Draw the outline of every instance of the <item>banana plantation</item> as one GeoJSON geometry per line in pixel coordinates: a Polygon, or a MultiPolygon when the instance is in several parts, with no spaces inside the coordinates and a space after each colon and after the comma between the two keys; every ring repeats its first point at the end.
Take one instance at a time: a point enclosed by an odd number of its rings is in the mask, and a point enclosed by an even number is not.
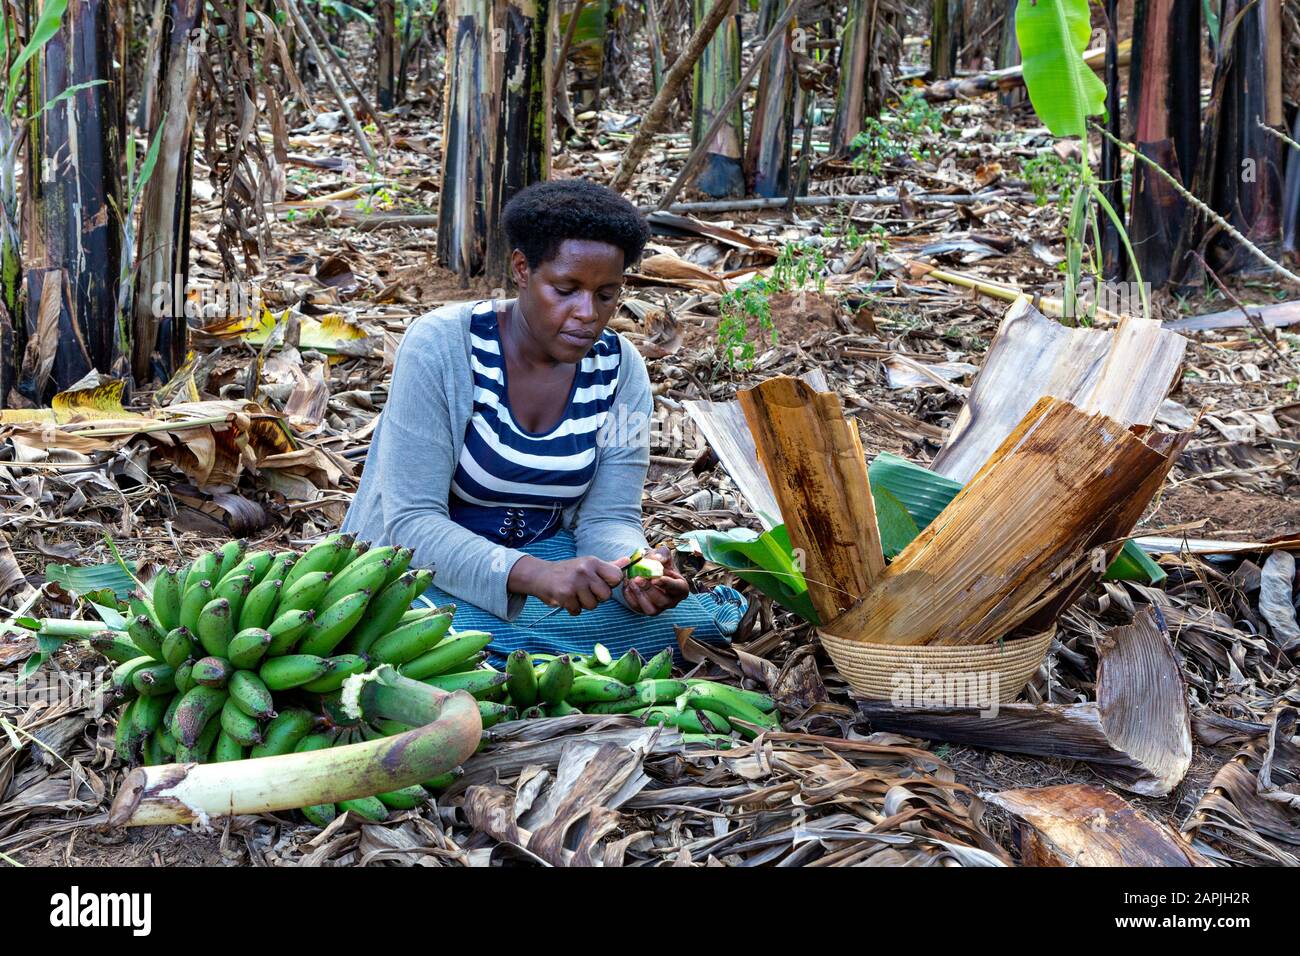
{"type": "MultiPolygon", "coordinates": [[[[30,889],[55,928],[116,925],[146,936],[186,909],[164,867],[326,867],[1142,867],[1223,869],[1213,879],[1096,889],[1077,926],[1264,926],[1275,891],[1257,868],[1300,864],[1300,0],[0,0],[0,868],[151,868],[143,899],[116,909],[83,878],[30,889]]],[[[996,901],[992,883],[951,905],[976,917],[996,901]]]]}

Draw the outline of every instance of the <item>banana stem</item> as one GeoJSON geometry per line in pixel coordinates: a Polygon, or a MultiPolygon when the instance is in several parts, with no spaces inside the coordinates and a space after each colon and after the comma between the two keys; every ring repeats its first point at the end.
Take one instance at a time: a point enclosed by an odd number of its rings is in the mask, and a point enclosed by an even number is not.
{"type": "Polygon", "coordinates": [[[42,618],[37,634],[49,637],[88,638],[108,630],[114,630],[106,624],[98,621],[77,620],[58,618],[42,618]]]}
{"type": "Polygon", "coordinates": [[[433,720],[402,734],[341,747],[213,764],[175,764],[136,768],[128,774],[109,812],[108,822],[114,826],[130,826],[208,823],[215,817],[262,813],[355,799],[401,789],[450,771],[473,754],[480,740],[482,724],[476,701],[467,693],[444,694],[433,720]]]}

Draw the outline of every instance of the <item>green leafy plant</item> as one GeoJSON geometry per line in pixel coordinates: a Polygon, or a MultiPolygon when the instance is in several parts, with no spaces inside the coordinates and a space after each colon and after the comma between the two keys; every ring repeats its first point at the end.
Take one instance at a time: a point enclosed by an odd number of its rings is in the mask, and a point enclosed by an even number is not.
{"type": "Polygon", "coordinates": [[[863,129],[850,144],[853,166],[875,176],[881,175],[885,162],[909,156],[917,161],[931,156],[931,151],[922,142],[925,137],[944,133],[943,114],[915,91],[907,91],[897,107],[883,112],[881,118],[869,117],[863,121],[863,129]]]}
{"type": "Polygon", "coordinates": [[[1048,130],[1057,137],[1079,137],[1083,139],[1078,165],[1078,185],[1069,204],[1063,298],[1064,314],[1078,316],[1080,287],[1086,254],[1089,273],[1100,277],[1100,264],[1097,258],[1101,243],[1096,210],[1100,208],[1112,222],[1126,250],[1140,293],[1144,315],[1150,316],[1148,296],[1124,224],[1103,193],[1087,161],[1088,117],[1105,114],[1106,87],[1082,58],[1091,36],[1088,0],[1040,0],[1016,5],[1016,32],[1021,51],[1025,84],[1033,107],[1048,130]],[[1086,242],[1089,232],[1094,238],[1090,248],[1086,242]]]}
{"type": "Polygon", "coordinates": [[[1078,166],[1064,162],[1053,152],[1046,152],[1024,162],[1021,167],[1022,175],[1034,193],[1036,205],[1043,206],[1054,201],[1061,210],[1068,209],[1072,197],[1079,185],[1078,166]]]}
{"type": "Polygon", "coordinates": [[[756,328],[760,333],[769,335],[772,345],[777,343],[777,331],[771,317],[770,297],[775,294],[800,290],[813,283],[819,293],[824,292],[828,265],[821,247],[806,242],[786,244],[781,250],[770,277],[756,277],[724,295],[719,303],[720,315],[717,344],[731,369],[752,367],[756,351],[750,332],[756,328]]]}

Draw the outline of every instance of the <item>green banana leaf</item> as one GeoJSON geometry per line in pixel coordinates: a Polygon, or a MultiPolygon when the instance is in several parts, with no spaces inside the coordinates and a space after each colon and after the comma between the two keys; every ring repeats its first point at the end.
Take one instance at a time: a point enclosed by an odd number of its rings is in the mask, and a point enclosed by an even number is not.
{"type": "Polygon", "coordinates": [[[891,492],[886,488],[873,486],[872,493],[883,554],[886,559],[892,559],[906,547],[920,532],[916,522],[904,504],[891,492]]]}
{"type": "Polygon", "coordinates": [[[1016,31],[1021,53],[1024,80],[1033,107],[1045,126],[1056,136],[1086,136],[1087,117],[1105,114],[1106,86],[1084,61],[1082,55],[1087,48],[1091,35],[1089,0],[1038,0],[1017,4],[1015,16],[1016,31]]]}
{"type": "MultiPolygon", "coordinates": [[[[111,590],[117,598],[125,599],[136,586],[130,574],[114,561],[106,564],[93,566],[80,566],[51,564],[46,567],[46,580],[57,584],[69,593],[80,596],[107,589],[111,590]]],[[[133,574],[136,566],[128,561],[127,565],[133,574]]]]}
{"type": "MultiPolygon", "coordinates": [[[[788,535],[783,524],[760,534],[744,527],[725,531],[694,531],[678,536],[681,540],[693,542],[707,560],[726,568],[784,607],[813,624],[820,623],[808,594],[806,581],[796,565],[788,535]]],[[[679,550],[690,551],[679,544],[679,550]]]]}
{"type": "MultiPolygon", "coordinates": [[[[882,517],[881,501],[891,499],[902,503],[918,528],[926,528],[963,487],[959,483],[893,454],[883,452],[873,460],[867,471],[873,496],[877,504],[877,519],[881,534],[883,549],[887,558],[895,557],[912,538],[902,541],[892,529],[887,532],[886,519],[882,517]]],[[[1168,576],[1135,542],[1128,540],[1106,571],[1104,580],[1127,580],[1158,584],[1168,576]]]]}

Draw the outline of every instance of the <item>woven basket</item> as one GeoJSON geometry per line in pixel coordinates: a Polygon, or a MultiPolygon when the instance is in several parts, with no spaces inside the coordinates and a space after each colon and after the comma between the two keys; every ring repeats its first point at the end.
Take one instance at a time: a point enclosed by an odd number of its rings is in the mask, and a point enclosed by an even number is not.
{"type": "Polygon", "coordinates": [[[1055,632],[1054,627],[1041,633],[990,644],[955,646],[895,645],[846,640],[818,630],[821,640],[839,672],[857,693],[867,698],[890,700],[900,687],[896,675],[903,674],[913,682],[918,674],[924,681],[934,675],[953,677],[996,673],[999,703],[1010,703],[1018,696],[1043,662],[1055,632]]]}

